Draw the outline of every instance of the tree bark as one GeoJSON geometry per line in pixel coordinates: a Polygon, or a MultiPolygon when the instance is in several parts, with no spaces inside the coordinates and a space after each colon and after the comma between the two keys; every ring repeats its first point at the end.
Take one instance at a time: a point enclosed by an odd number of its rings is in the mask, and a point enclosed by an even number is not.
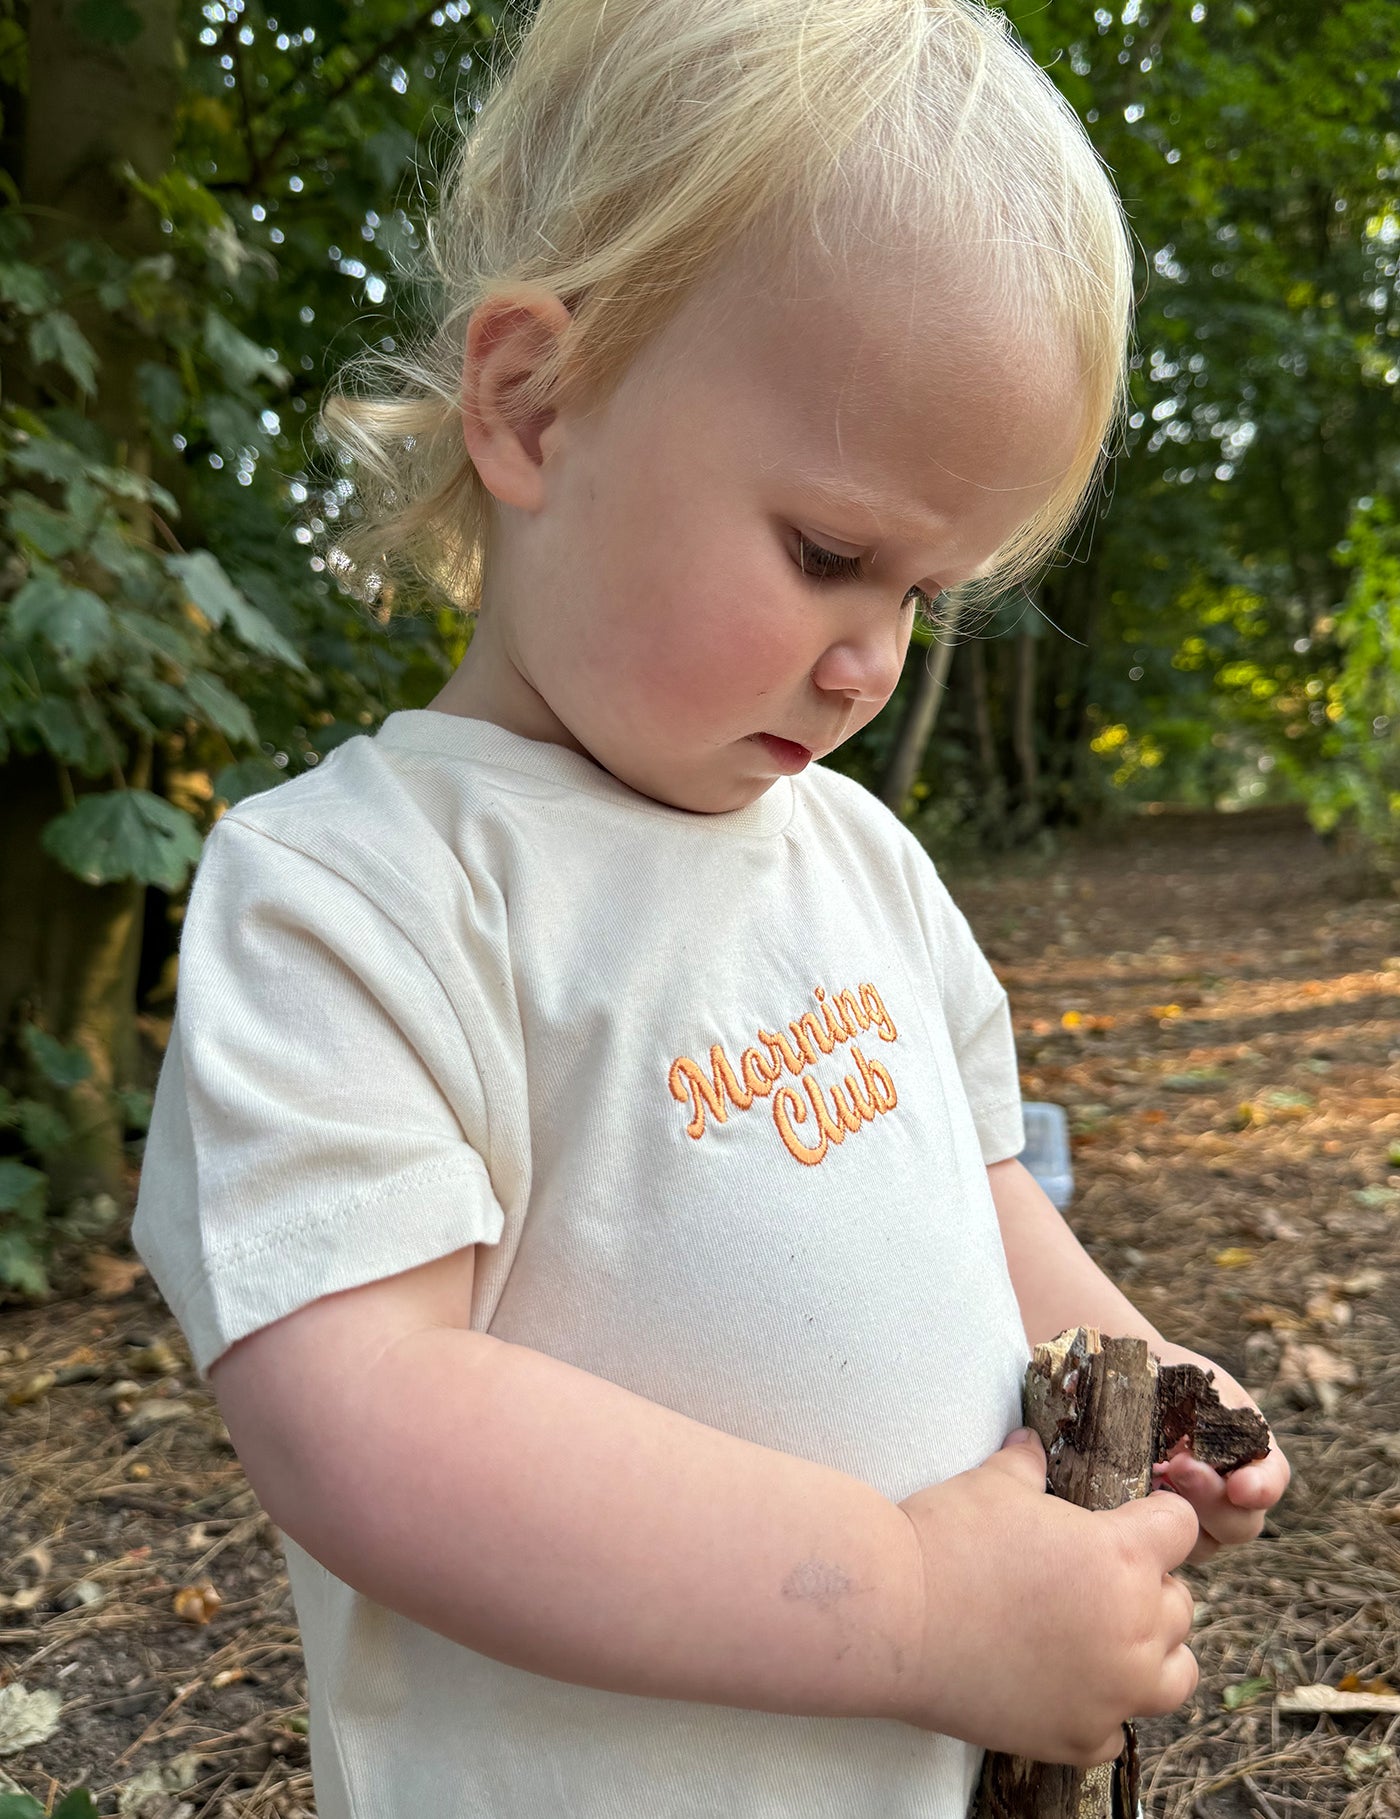
{"type": "Polygon", "coordinates": [[[1032,633],[1023,630],[1016,639],[1015,687],[1013,715],[1013,744],[1019,767],[1023,814],[1029,826],[1037,825],[1040,817],[1040,784],[1036,732],[1036,639],[1032,633]]]}
{"type": "Polygon", "coordinates": [[[910,696],[880,792],[881,800],[897,814],[902,814],[909,794],[918,777],[942,704],[953,654],[956,619],[955,615],[944,628],[939,642],[929,648],[916,667],[910,696]]]}
{"type": "MultiPolygon", "coordinates": [[[[145,887],[133,882],[88,886],[47,857],[38,843],[41,830],[67,806],[55,762],[46,754],[8,758],[0,787],[0,955],[0,1079],[17,1091],[58,1103],[79,1133],[63,1156],[45,1158],[55,1208],[80,1192],[106,1191],[122,1202],[126,1183],[122,1120],[110,1088],[137,1083],[135,996],[145,887]],[[94,1068],[88,1081],[63,1094],[35,1075],[18,1041],[19,1024],[27,1021],[86,1052],[94,1068]]],[[[72,238],[102,241],[130,259],[162,250],[159,224],[122,179],[118,166],[127,161],[149,182],[163,174],[172,160],[179,85],[178,0],[127,0],[141,30],[126,44],[96,39],[80,28],[81,0],[50,0],[30,7],[27,51],[29,76],[24,143],[23,200],[33,211],[36,254],[54,252],[72,238]]],[[[136,369],[150,349],[124,315],[80,295],[68,306],[99,357],[98,394],[87,402],[88,417],[110,437],[117,461],[149,474],[150,457],[136,385],[136,369]]],[[[121,781],[138,789],[149,784],[151,753],[146,741],[120,752],[121,781]]],[[[75,791],[108,786],[73,778],[75,791]]]]}
{"type": "MultiPolygon", "coordinates": [[[[1024,1418],[1046,1446],[1048,1490],[1088,1510],[1109,1510],[1151,1491],[1153,1464],[1183,1445],[1220,1471],[1228,1472],[1268,1453],[1268,1428],[1252,1410],[1222,1410],[1209,1375],[1192,1365],[1160,1366],[1143,1339],[1105,1337],[1092,1328],[1075,1328],[1036,1348],[1026,1375],[1023,1397],[1024,1418]]],[[[1086,1771],[988,1752],[974,1809],[975,1819],[1139,1819],[1139,1757],[1132,1725],[1124,1725],[1124,1749],[1114,1761],[1086,1771]]],[[[1072,1675],[1073,1660],[1056,1665],[1072,1675]]]]}

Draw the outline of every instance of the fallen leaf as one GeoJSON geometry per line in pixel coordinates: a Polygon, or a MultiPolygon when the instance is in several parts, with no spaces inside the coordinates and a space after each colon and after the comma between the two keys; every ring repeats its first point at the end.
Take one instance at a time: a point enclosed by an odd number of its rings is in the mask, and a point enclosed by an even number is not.
{"type": "Polygon", "coordinates": [[[1383,1695],[1342,1691],[1329,1685],[1319,1684],[1301,1687],[1278,1695],[1275,1706],[1280,1712],[1297,1714],[1400,1713],[1400,1694],[1383,1695]]]}
{"type": "Polygon", "coordinates": [[[1272,1682],[1266,1678],[1250,1678],[1242,1681],[1226,1685],[1222,1693],[1222,1702],[1227,1710],[1237,1710],[1247,1707],[1272,1690],[1272,1682]]]}
{"type": "Polygon", "coordinates": [[[1217,1267],[1231,1269],[1244,1267],[1253,1261],[1255,1254],[1252,1250],[1241,1247],[1229,1247],[1214,1254],[1213,1261],[1217,1267]]]}
{"type": "Polygon", "coordinates": [[[1227,1084],[1227,1076],[1218,1069],[1199,1068],[1165,1076],[1161,1083],[1164,1088],[1176,1092],[1188,1093],[1205,1092],[1227,1084]]]}
{"type": "Polygon", "coordinates": [[[177,1375],[182,1368],[182,1361],[166,1341],[158,1339],[147,1346],[131,1351],[125,1359],[126,1366],[136,1374],[156,1377],[177,1375]]]}
{"type": "Polygon", "coordinates": [[[20,1407],[42,1399],[56,1384],[56,1374],[52,1371],[42,1371],[32,1375],[22,1384],[9,1392],[6,1398],[7,1407],[20,1407]]]}
{"type": "Polygon", "coordinates": [[[1384,1679],[1374,1678],[1363,1681],[1354,1672],[1343,1676],[1338,1683],[1338,1690],[1346,1692],[1362,1692],[1384,1696],[1393,1695],[1396,1689],[1384,1679]]]}
{"type": "Polygon", "coordinates": [[[130,1292],[137,1282],[147,1274],[145,1265],[137,1258],[122,1258],[102,1250],[94,1250],[85,1257],[81,1269],[81,1278],[84,1285],[101,1300],[116,1299],[130,1292]]]}
{"type": "Polygon", "coordinates": [[[172,1604],[173,1611],[182,1621],[199,1626],[207,1624],[220,1609],[223,1600],[211,1581],[203,1580],[196,1585],[181,1588],[173,1595],[172,1604]]]}
{"type": "Polygon", "coordinates": [[[31,1693],[18,1681],[0,1687],[0,1755],[12,1754],[48,1739],[57,1728],[62,1701],[57,1693],[45,1689],[31,1693]]]}
{"type": "Polygon", "coordinates": [[[1065,1011],[1060,1020],[1061,1026],[1066,1029],[1077,1029],[1084,1021],[1083,1014],[1076,1010],[1065,1011]]]}
{"type": "Polygon", "coordinates": [[[1317,1344],[1299,1344],[1290,1340],[1285,1342],[1278,1373],[1278,1386],[1290,1392],[1304,1406],[1315,1402],[1328,1417],[1335,1413],[1341,1399],[1339,1386],[1353,1386],[1357,1381],[1356,1367],[1349,1361],[1317,1344]]]}
{"type": "Polygon", "coordinates": [[[1307,1319],[1316,1323],[1341,1328],[1349,1324],[1352,1316],[1351,1306],[1346,1300],[1325,1291],[1310,1298],[1306,1306],[1307,1319]]]}
{"type": "Polygon", "coordinates": [[[122,1819],[190,1819],[196,1810],[191,1802],[175,1800],[174,1796],[195,1786],[203,1756],[191,1750],[178,1755],[167,1764],[150,1764],[123,1786],[118,1797],[118,1813],[122,1819]]]}
{"type": "Polygon", "coordinates": [[[1171,1019],[1182,1015],[1182,1006],[1176,1002],[1164,1005],[1156,1005],[1148,1007],[1150,1016],[1163,1020],[1171,1019]]]}
{"type": "Polygon", "coordinates": [[[1389,1765],[1395,1758],[1395,1748],[1387,1742],[1380,1742],[1368,1748],[1354,1742],[1348,1746],[1343,1759],[1343,1772],[1349,1781],[1357,1783],[1375,1769],[1389,1765]]]}
{"type": "Polygon", "coordinates": [[[1244,1309],[1241,1317],[1244,1323],[1250,1326],[1269,1329],[1275,1332],[1295,1332],[1304,1330],[1306,1323],[1301,1317],[1287,1309],[1271,1304],[1261,1304],[1244,1309]]]}

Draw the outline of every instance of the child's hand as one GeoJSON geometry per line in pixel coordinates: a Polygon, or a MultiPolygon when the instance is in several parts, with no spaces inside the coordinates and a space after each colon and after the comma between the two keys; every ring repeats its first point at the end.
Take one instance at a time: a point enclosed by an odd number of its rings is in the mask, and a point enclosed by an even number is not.
{"type": "Polygon", "coordinates": [[[1193,1507],[1183,1498],[1155,1493],[1110,1511],[1089,1512],[1047,1494],[1045,1449],[1025,1429],[983,1465],[912,1496],[900,1506],[914,1525],[922,1557],[925,1592],[921,1659],[905,1666],[901,1719],[1009,1753],[1083,1768],[1115,1758],[1123,1748],[1122,1724],[1133,1717],[1166,1714],[1191,1696],[1200,1672],[1188,1646],[1194,1601],[1172,1570],[1186,1558],[1199,1536],[1193,1507]]]}
{"type": "MultiPolygon", "coordinates": [[[[1289,1483],[1292,1471],[1271,1433],[1271,1449],[1265,1458],[1225,1475],[1192,1457],[1183,1444],[1166,1462],[1153,1467],[1157,1487],[1178,1493],[1192,1505],[1200,1524],[1200,1535],[1188,1559],[1195,1564],[1211,1559],[1222,1546],[1236,1545],[1256,1538],[1262,1530],[1266,1514],[1280,1500],[1289,1483]]],[[[1215,1388],[1224,1406],[1257,1408],[1257,1404],[1235,1380],[1208,1359],[1173,1348],[1168,1363],[1189,1362],[1215,1374],[1215,1388]]]]}

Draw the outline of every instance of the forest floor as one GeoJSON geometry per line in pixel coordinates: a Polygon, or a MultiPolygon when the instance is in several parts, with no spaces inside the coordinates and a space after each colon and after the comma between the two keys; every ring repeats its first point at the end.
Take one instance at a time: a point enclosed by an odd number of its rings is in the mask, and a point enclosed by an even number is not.
{"type": "MultiPolygon", "coordinates": [[[[1186,1573],[1196,1597],[1200,1688],[1181,1712],[1140,1726],[1149,1819],[1400,1819],[1400,901],[1362,888],[1344,862],[1288,815],[1145,817],[1111,842],[1070,841],[1055,855],[957,870],[950,882],[1012,996],[1026,1097],[1062,1103],[1072,1119],[1076,1192],[1067,1216],[1095,1257],[1167,1335],[1216,1359],[1257,1396],[1294,1468],[1293,1485],[1258,1542],[1186,1573]],[[1295,1711],[1297,1690],[1313,1686],[1371,1709],[1295,1711]]],[[[0,1794],[21,1788],[45,1803],[84,1782],[103,1813],[165,1819],[310,1819],[304,1672],[276,1534],[245,1483],[216,1411],[154,1289],[120,1242],[92,1256],[44,1309],[7,1309],[0,1324],[0,1771],[0,1794]]]]}

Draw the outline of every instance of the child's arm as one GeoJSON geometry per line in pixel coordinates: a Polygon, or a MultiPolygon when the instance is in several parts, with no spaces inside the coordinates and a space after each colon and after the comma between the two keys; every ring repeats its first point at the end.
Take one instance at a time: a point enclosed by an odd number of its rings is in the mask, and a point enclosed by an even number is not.
{"type": "Polygon", "coordinates": [[[252,1487],[289,1536],[362,1594],[470,1648],[528,1671],[607,1690],[802,1715],[894,1718],[1007,1751],[1084,1765],[1116,1755],[1123,1718],[1172,1709],[1194,1689],[1190,1595],[1170,1573],[1196,1540],[1196,1518],[1181,1498],[1161,1496],[1095,1516],[1046,1496],[1044,1452],[1034,1437],[898,1506],[844,1473],[716,1431],[551,1357],[465,1329],[472,1257],[469,1253],[317,1301],[233,1346],[210,1374],[252,1487]],[[1085,1666],[1077,1678],[1044,1671],[1065,1649],[1085,1666]]]}
{"type": "MultiPolygon", "coordinates": [[[[988,1172],[1012,1281],[1031,1346],[1077,1325],[1093,1326],[1115,1335],[1143,1337],[1163,1363],[1190,1362],[1213,1372],[1223,1404],[1257,1407],[1246,1391],[1215,1363],[1165,1339],[1090,1258],[1051,1201],[1020,1161],[1008,1160],[990,1166],[988,1172]]],[[[1163,1476],[1167,1485],[1189,1499],[1196,1511],[1203,1530],[1190,1559],[1206,1560],[1222,1546],[1255,1538],[1262,1529],[1265,1512],[1278,1502],[1289,1482],[1289,1463],[1274,1443],[1266,1459],[1225,1476],[1185,1455],[1173,1460],[1163,1476]]]]}

